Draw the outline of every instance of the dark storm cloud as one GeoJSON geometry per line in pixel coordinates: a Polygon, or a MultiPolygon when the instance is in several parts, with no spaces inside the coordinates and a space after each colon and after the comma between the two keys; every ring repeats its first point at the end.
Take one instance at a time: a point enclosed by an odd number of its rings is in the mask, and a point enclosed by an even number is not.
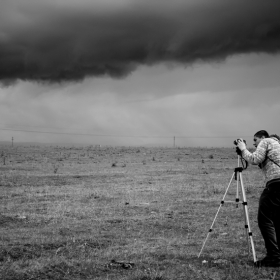
{"type": "Polygon", "coordinates": [[[140,65],[150,65],[158,63],[178,63],[187,65],[199,61],[221,61],[229,56],[242,53],[262,52],[276,54],[280,49],[280,0],[175,0],[171,1],[161,0],[100,0],[96,1],[84,0],[51,0],[47,1],[29,0],[1,0],[0,5],[0,80],[4,83],[12,82],[18,79],[55,82],[80,80],[88,76],[103,76],[122,77],[128,74],[140,65]]]}

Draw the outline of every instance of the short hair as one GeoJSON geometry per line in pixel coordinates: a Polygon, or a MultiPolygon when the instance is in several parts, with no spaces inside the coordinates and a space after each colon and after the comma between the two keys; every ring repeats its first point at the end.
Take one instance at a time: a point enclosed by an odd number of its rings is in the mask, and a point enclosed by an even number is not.
{"type": "Polygon", "coordinates": [[[259,138],[261,138],[263,135],[265,138],[269,138],[270,137],[267,131],[263,130],[259,130],[261,131],[256,132],[254,136],[255,136],[259,138]]]}

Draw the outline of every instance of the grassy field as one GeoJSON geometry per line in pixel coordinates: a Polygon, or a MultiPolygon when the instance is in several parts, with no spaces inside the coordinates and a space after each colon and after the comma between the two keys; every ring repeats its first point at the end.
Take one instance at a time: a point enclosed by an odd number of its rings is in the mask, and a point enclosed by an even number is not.
{"type": "MultiPolygon", "coordinates": [[[[243,207],[225,203],[221,210],[201,256],[197,257],[213,220],[237,163],[237,156],[234,149],[167,148],[91,147],[23,146],[13,147],[1,146],[0,171],[0,235],[1,239],[0,258],[0,280],[60,279],[107,279],[158,280],[183,279],[280,279],[280,269],[254,268],[252,254],[248,254],[247,240],[244,231],[243,207]]],[[[250,167],[242,173],[247,196],[250,219],[257,256],[261,258],[265,255],[264,245],[256,222],[258,201],[263,185],[263,179],[257,167],[250,167]]],[[[235,200],[237,181],[233,181],[226,200],[235,200]]]]}

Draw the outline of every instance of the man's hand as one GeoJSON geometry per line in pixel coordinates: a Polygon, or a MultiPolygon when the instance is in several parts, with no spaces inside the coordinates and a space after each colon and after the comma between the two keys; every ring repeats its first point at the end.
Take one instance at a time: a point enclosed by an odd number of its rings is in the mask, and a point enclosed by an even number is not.
{"type": "Polygon", "coordinates": [[[241,151],[245,150],[246,149],[246,145],[243,140],[244,139],[237,139],[237,146],[240,150],[241,151]]]}

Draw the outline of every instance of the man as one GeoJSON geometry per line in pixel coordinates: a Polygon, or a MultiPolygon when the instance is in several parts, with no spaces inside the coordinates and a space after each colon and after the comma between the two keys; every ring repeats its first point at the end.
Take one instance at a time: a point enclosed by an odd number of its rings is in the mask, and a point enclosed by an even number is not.
{"type": "Polygon", "coordinates": [[[255,153],[250,153],[247,149],[245,144],[242,139],[237,139],[237,145],[242,153],[242,157],[250,163],[259,165],[264,174],[266,183],[265,188],[261,195],[259,202],[258,219],[258,224],[265,243],[267,254],[265,258],[255,263],[256,267],[280,267],[280,166],[280,143],[275,134],[270,138],[268,133],[262,129],[254,135],[254,145],[256,149],[255,153]]]}

